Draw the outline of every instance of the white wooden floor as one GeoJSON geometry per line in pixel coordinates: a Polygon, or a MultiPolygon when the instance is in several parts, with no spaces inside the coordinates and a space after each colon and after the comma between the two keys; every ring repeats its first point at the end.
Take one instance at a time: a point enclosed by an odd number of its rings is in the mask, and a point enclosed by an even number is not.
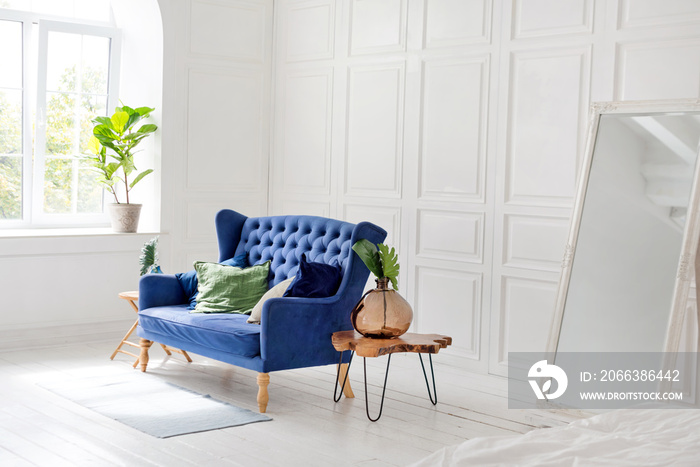
{"type": "MultiPolygon", "coordinates": [[[[366,466],[408,465],[439,449],[474,437],[523,433],[539,427],[558,425],[569,421],[569,417],[551,412],[507,410],[504,382],[468,373],[459,368],[457,358],[439,354],[434,358],[439,401],[436,407],[430,404],[417,356],[396,354],[392,359],[383,414],[379,422],[371,423],[365,416],[362,360],[358,357],[351,366],[350,377],[356,398],[333,403],[334,366],[271,373],[269,414],[274,421],[162,439],[152,437],[46,391],[38,385],[45,381],[138,371],[131,368],[132,358],[122,354],[109,361],[118,338],[113,341],[0,353],[0,466],[98,466],[107,465],[150,466],[366,466]]],[[[149,373],[171,382],[251,410],[256,410],[256,373],[193,355],[194,363],[188,364],[179,356],[166,357],[162,349],[153,345],[149,373]]],[[[373,415],[377,413],[386,359],[368,359],[370,406],[373,415]]]]}

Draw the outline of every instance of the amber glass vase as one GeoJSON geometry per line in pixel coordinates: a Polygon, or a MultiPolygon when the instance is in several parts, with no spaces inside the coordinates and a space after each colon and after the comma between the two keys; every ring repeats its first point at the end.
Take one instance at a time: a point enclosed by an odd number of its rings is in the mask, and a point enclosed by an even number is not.
{"type": "Polygon", "coordinates": [[[391,338],[400,336],[408,330],[412,321],[413,313],[411,306],[398,292],[388,287],[389,279],[385,277],[376,280],[377,287],[364,295],[353,309],[351,315],[351,320],[354,328],[364,336],[374,338],[391,338]]]}

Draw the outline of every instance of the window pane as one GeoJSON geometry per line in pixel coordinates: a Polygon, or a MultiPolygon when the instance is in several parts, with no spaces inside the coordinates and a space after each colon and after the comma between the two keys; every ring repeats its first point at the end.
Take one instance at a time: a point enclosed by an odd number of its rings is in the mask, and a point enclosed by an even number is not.
{"type": "Polygon", "coordinates": [[[109,66],[110,38],[82,35],[82,92],[87,93],[106,94],[108,89],[108,74],[109,66]]]}
{"type": "Polygon", "coordinates": [[[1,87],[22,89],[22,25],[18,22],[0,20],[0,51],[0,84],[0,89],[1,87]]]}
{"type": "Polygon", "coordinates": [[[78,188],[77,213],[101,213],[103,204],[103,189],[101,184],[97,181],[98,175],[91,167],[87,161],[80,161],[79,165],[80,167],[78,178],[78,188]]]}
{"type": "Polygon", "coordinates": [[[23,39],[22,34],[22,24],[18,22],[0,20],[0,219],[22,219],[22,177],[23,173],[22,142],[23,69],[22,52],[23,39]]]}
{"type": "Polygon", "coordinates": [[[103,204],[103,190],[94,171],[76,157],[70,158],[49,156],[76,156],[88,153],[88,142],[92,136],[93,120],[97,115],[107,115],[110,39],[97,36],[52,32],[48,36],[46,114],[46,141],[45,184],[44,211],[48,213],[101,213],[103,204]]]}
{"type": "Polygon", "coordinates": [[[46,111],[47,115],[46,126],[46,153],[54,155],[66,155],[73,154],[76,140],[75,96],[73,94],[55,93],[47,93],[47,107],[46,111]]]}
{"type": "Polygon", "coordinates": [[[73,159],[51,158],[46,158],[45,163],[44,186],[44,212],[49,213],[60,213],[67,214],[72,212],[72,191],[73,163],[73,159]]]}
{"type": "Polygon", "coordinates": [[[87,146],[90,139],[93,135],[93,129],[94,125],[91,121],[97,116],[106,115],[107,100],[107,96],[84,95],[81,100],[82,104],[80,119],[80,141],[79,154],[88,154],[87,146]]]}
{"type": "MultiPolygon", "coordinates": [[[[38,201],[37,211],[48,214],[103,214],[105,191],[98,180],[99,175],[81,156],[88,153],[88,144],[93,134],[93,118],[107,114],[111,44],[111,38],[80,32],[81,28],[76,27],[73,32],[59,32],[51,29],[52,25],[46,22],[47,35],[40,34],[47,42],[38,41],[38,57],[46,57],[46,75],[38,75],[38,87],[43,96],[38,101],[38,111],[44,118],[45,125],[40,125],[42,146],[37,152],[38,164],[44,168],[37,176],[42,178],[43,197],[38,201]]],[[[84,216],[91,220],[96,218],[84,216]]]]}
{"type": "Polygon", "coordinates": [[[21,195],[22,189],[22,158],[11,156],[0,156],[0,219],[22,219],[21,195]]]}
{"type": "Polygon", "coordinates": [[[75,91],[77,87],[77,74],[81,60],[81,36],[76,34],[64,33],[51,31],[48,35],[47,81],[47,91],[75,91]]]}
{"type": "Polygon", "coordinates": [[[0,89],[0,155],[5,154],[22,154],[22,91],[16,90],[4,90],[0,89]]]}

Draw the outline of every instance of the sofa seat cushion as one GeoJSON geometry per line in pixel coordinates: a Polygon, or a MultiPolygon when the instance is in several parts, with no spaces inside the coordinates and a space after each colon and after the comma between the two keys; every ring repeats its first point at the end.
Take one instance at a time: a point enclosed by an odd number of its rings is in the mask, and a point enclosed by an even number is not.
{"type": "Polygon", "coordinates": [[[245,357],[254,357],[260,355],[260,338],[261,326],[247,323],[248,315],[232,314],[191,314],[187,304],[182,305],[154,307],[139,311],[139,325],[148,332],[166,336],[172,336],[180,341],[191,342],[200,345],[204,343],[215,350],[245,357]]]}

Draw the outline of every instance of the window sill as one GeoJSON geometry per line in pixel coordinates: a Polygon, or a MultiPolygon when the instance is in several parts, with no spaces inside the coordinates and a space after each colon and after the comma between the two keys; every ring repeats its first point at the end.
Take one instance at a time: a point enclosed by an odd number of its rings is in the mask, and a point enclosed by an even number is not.
{"type": "Polygon", "coordinates": [[[128,252],[132,254],[140,251],[144,243],[157,235],[167,244],[167,234],[155,231],[146,231],[135,233],[115,233],[109,228],[61,228],[57,229],[28,229],[0,231],[0,258],[19,258],[29,256],[50,256],[81,255],[97,253],[115,253],[128,252]]]}
{"type": "Polygon", "coordinates": [[[56,228],[14,229],[8,229],[0,230],[0,238],[26,238],[49,237],[64,237],[87,236],[126,236],[149,235],[158,235],[162,233],[154,230],[140,231],[136,233],[120,233],[114,232],[110,227],[102,227],[98,228],[56,228]]]}

